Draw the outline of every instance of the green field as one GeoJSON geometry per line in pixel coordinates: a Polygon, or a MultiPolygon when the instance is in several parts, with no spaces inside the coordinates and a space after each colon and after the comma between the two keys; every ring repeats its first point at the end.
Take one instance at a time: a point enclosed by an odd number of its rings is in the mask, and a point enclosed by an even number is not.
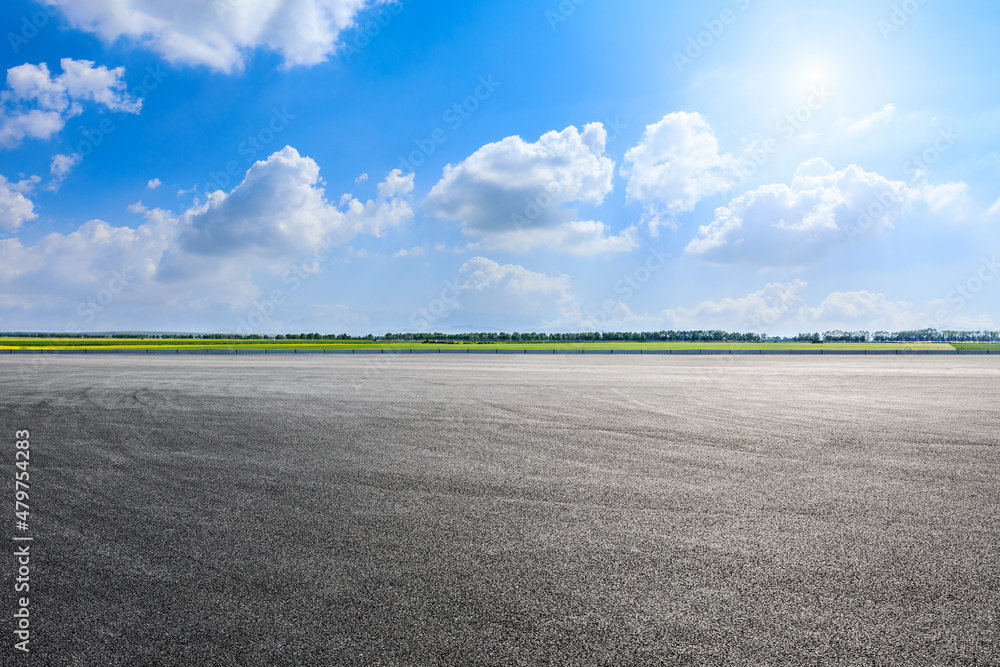
{"type": "Polygon", "coordinates": [[[53,350],[98,349],[112,350],[117,349],[241,349],[252,350],[275,349],[418,349],[430,347],[439,348],[496,348],[578,350],[590,349],[595,350],[696,350],[926,350],[985,349],[988,345],[954,345],[946,343],[815,343],[797,342],[753,343],[679,342],[640,342],[618,341],[594,342],[489,342],[424,341],[416,342],[374,341],[294,340],[235,340],[98,338],[0,338],[0,349],[44,349],[53,350]]]}

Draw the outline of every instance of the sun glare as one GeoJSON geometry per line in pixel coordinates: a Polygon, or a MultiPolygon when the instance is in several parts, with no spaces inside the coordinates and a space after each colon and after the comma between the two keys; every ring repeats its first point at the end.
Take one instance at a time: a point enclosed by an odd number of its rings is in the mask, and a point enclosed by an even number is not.
{"type": "Polygon", "coordinates": [[[823,65],[815,64],[809,64],[801,68],[797,77],[799,85],[806,88],[829,83],[830,79],[830,70],[823,65]]]}
{"type": "Polygon", "coordinates": [[[837,13],[824,10],[803,10],[780,18],[761,31],[748,55],[746,81],[752,108],[766,124],[784,116],[812,98],[819,89],[830,100],[827,114],[842,113],[848,108],[871,108],[879,102],[882,87],[881,64],[870,37],[852,20],[837,13]]]}

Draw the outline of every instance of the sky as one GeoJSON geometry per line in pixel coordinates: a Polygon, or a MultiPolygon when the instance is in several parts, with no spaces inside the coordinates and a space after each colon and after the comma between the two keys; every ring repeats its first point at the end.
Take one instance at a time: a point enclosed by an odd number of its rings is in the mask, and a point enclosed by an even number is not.
{"type": "Polygon", "coordinates": [[[0,59],[7,76],[0,90],[0,331],[117,331],[382,334],[387,332],[728,330],[783,335],[826,330],[991,329],[1000,324],[1000,99],[996,2],[856,1],[717,0],[696,2],[559,0],[468,2],[444,0],[7,0],[0,8],[0,59]]]}

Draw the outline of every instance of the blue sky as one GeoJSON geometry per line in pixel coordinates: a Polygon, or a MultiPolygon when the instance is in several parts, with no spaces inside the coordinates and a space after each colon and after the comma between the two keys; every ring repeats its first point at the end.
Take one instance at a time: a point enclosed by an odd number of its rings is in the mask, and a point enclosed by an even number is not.
{"type": "Polygon", "coordinates": [[[612,3],[595,0],[470,2],[319,0],[291,1],[11,0],[0,9],[5,36],[0,46],[6,76],[0,107],[0,330],[317,332],[651,330],[709,328],[787,334],[831,329],[998,328],[1000,173],[995,3],[980,2],[768,2],[612,3]]]}

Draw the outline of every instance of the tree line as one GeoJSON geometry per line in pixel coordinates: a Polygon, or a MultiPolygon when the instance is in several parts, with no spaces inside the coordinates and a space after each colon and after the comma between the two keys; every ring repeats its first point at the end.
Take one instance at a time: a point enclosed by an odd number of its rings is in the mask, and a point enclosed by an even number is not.
{"type": "Polygon", "coordinates": [[[245,334],[223,333],[186,334],[118,333],[114,332],[94,333],[60,333],[14,332],[0,333],[4,337],[63,338],[98,338],[184,340],[332,340],[343,341],[392,341],[411,342],[434,341],[473,342],[585,342],[618,341],[650,342],[663,341],[718,342],[761,342],[769,339],[764,334],[733,332],[717,330],[674,331],[652,332],[588,332],[566,333],[525,332],[417,333],[387,333],[383,336],[367,335],[304,333],[292,334],[245,334]]]}
{"type": "Polygon", "coordinates": [[[665,330],[649,332],[613,332],[541,333],[537,332],[405,333],[387,333],[383,336],[365,335],[305,333],[291,334],[245,334],[223,333],[183,334],[148,334],[131,332],[81,333],[12,332],[0,333],[2,337],[58,338],[98,338],[184,340],[302,340],[436,342],[694,342],[778,342],[789,341],[818,343],[825,342],[849,343],[882,342],[1000,342],[1000,332],[982,330],[970,331],[923,329],[893,332],[883,331],[851,331],[835,330],[823,332],[801,333],[794,337],[770,337],[762,333],[730,332],[722,330],[691,330],[685,331],[665,330]]]}
{"type": "Polygon", "coordinates": [[[931,328],[929,329],[901,331],[897,332],[877,331],[873,333],[868,331],[849,331],[835,330],[822,333],[800,333],[794,340],[802,342],[811,342],[815,343],[826,342],[855,343],[874,342],[878,343],[887,342],[995,342],[1000,341],[1000,332],[980,330],[974,331],[967,331],[947,330],[941,331],[931,328]]]}

